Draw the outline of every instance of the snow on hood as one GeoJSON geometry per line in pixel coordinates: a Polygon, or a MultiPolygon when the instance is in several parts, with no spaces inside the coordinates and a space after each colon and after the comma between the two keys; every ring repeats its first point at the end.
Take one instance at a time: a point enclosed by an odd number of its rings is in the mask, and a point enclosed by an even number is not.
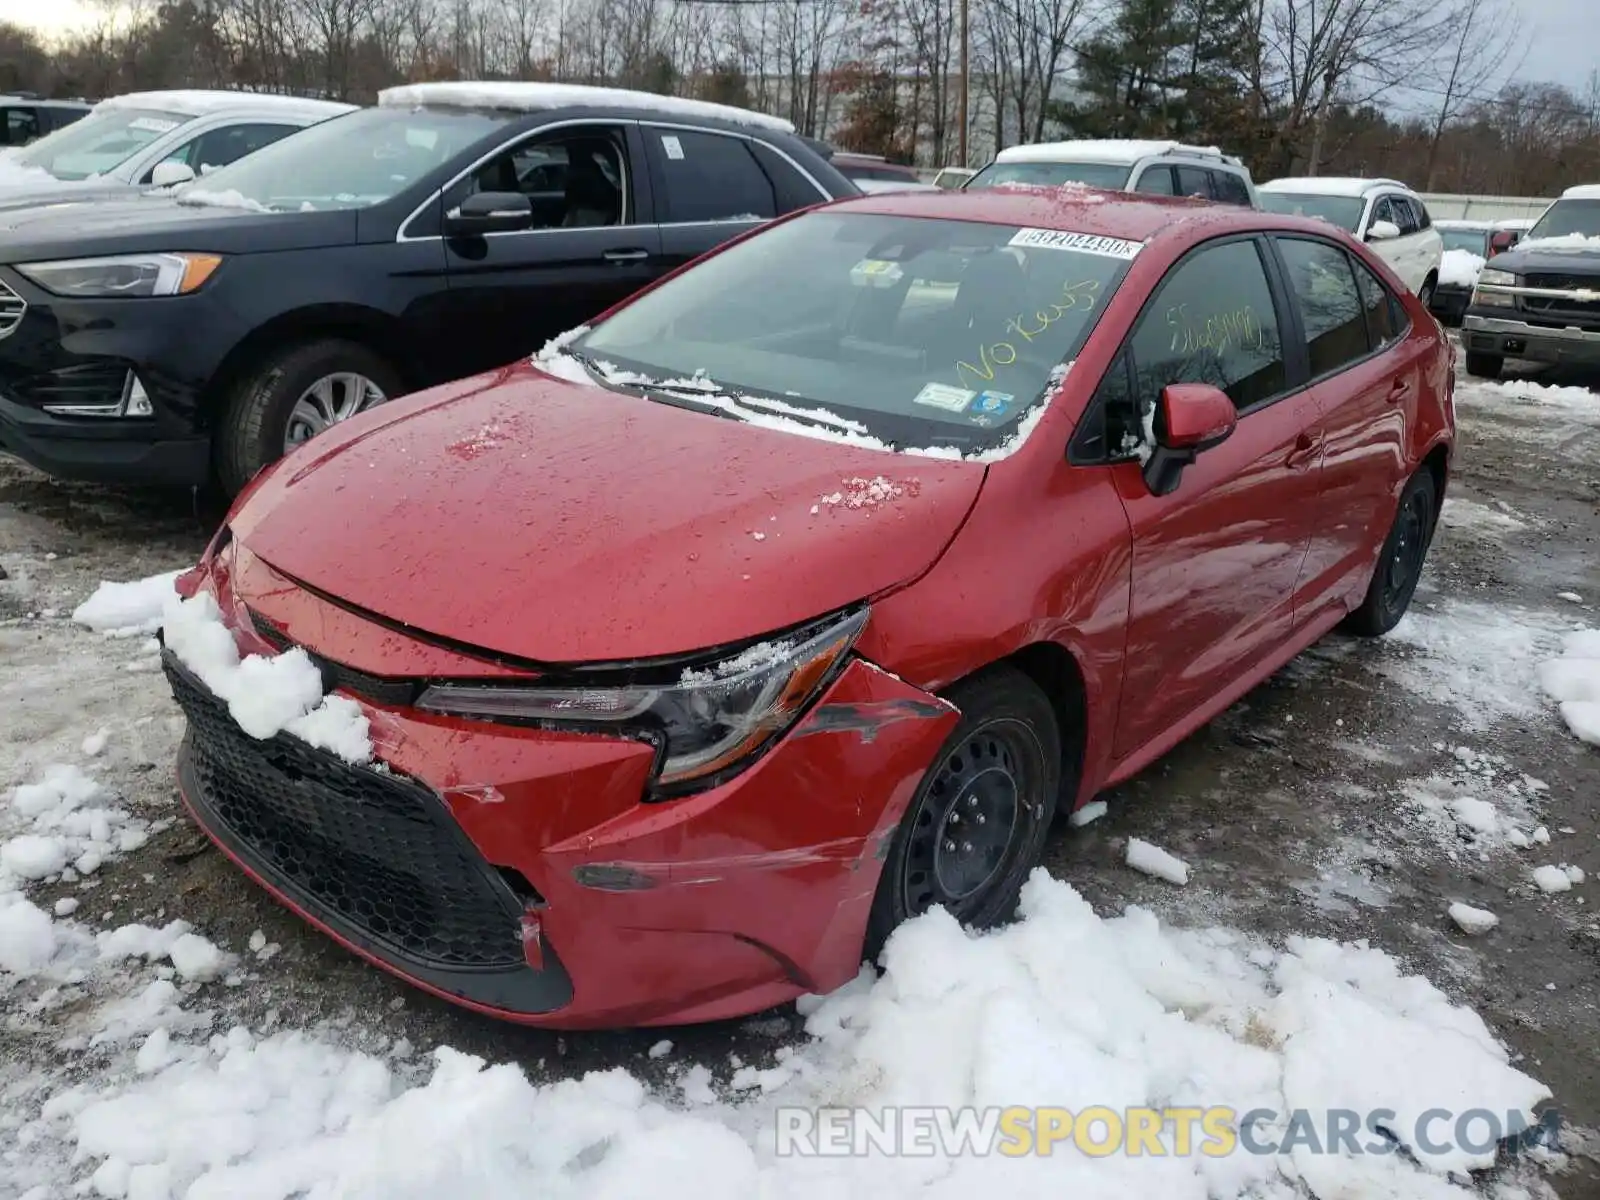
{"type": "Polygon", "coordinates": [[[1486,261],[1483,257],[1464,249],[1457,248],[1444,251],[1441,258],[1438,281],[1441,286],[1449,286],[1469,288],[1475,285],[1479,274],[1486,261]]]}
{"type": "Polygon", "coordinates": [[[1600,251],[1600,235],[1587,235],[1578,233],[1552,237],[1530,238],[1519,241],[1513,249],[1517,252],[1534,251],[1600,251]]]}
{"type": "Polygon", "coordinates": [[[175,194],[179,203],[197,206],[243,209],[247,211],[270,214],[273,210],[235,190],[217,192],[194,187],[184,187],[175,194]]]}
{"type": "Polygon", "coordinates": [[[20,189],[37,190],[49,190],[69,188],[71,183],[59,179],[44,169],[16,161],[13,156],[0,157],[0,192],[20,189]]]}

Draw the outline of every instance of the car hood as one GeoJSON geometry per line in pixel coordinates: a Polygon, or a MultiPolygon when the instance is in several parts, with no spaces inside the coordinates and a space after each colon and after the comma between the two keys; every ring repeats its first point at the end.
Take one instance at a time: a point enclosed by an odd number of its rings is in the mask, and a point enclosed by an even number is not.
{"type": "Polygon", "coordinates": [[[1489,260],[1487,265],[1489,269],[1507,271],[1516,274],[1563,274],[1600,276],[1600,240],[1586,246],[1513,248],[1489,260]]]}
{"type": "Polygon", "coordinates": [[[31,178],[7,183],[0,187],[0,212],[45,205],[68,204],[102,200],[108,198],[129,198],[138,196],[148,189],[116,180],[52,181],[48,177],[36,180],[31,178]]]}
{"type": "Polygon", "coordinates": [[[330,431],[278,463],[238,505],[229,525],[240,544],[282,574],[343,603],[430,635],[535,663],[594,663],[676,656],[761,638],[911,580],[928,570],[956,534],[981,489],[985,469],[977,463],[911,457],[696,413],[552,377],[521,363],[494,374],[397,400],[330,431]]]}
{"type": "Polygon", "coordinates": [[[229,205],[183,203],[162,193],[135,192],[130,194],[75,198],[65,191],[51,195],[47,203],[6,209],[0,193],[0,262],[11,264],[53,259],[178,250],[227,254],[315,248],[350,243],[355,239],[357,214],[354,210],[266,213],[229,205]]]}

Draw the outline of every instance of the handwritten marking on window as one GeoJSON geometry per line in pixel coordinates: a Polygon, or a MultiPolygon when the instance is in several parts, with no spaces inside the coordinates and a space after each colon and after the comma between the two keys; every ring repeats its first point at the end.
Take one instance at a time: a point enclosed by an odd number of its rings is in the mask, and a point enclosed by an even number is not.
{"type": "MultiPolygon", "coordinates": [[[[1030,315],[1019,312],[1005,322],[1004,330],[1030,343],[1073,310],[1092,311],[1097,300],[1099,281],[1085,280],[1064,284],[1058,301],[1030,315]]],[[[991,382],[995,379],[995,367],[1012,365],[1018,358],[1018,349],[1014,341],[999,341],[980,345],[979,363],[975,365],[960,359],[956,364],[958,378],[965,382],[962,372],[970,372],[976,381],[991,382]]]]}

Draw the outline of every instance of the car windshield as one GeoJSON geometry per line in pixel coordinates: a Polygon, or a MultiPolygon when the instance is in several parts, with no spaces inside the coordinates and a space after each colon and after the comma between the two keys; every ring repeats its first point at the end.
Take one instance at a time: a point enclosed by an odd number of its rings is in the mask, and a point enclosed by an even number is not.
{"type": "Polygon", "coordinates": [[[1480,257],[1486,257],[1488,248],[1488,232],[1484,230],[1443,228],[1436,225],[1441,235],[1444,250],[1463,250],[1480,257]]]}
{"type": "Polygon", "coordinates": [[[995,186],[1014,185],[1049,187],[1073,183],[1114,190],[1126,187],[1132,166],[1125,164],[1078,162],[994,162],[982,169],[965,184],[967,190],[976,190],[995,186]]]}
{"type": "Polygon", "coordinates": [[[1600,199],[1573,198],[1557,200],[1542,216],[1527,235],[1529,240],[1577,235],[1588,237],[1600,237],[1600,199]]]}
{"type": "Polygon", "coordinates": [[[186,189],[179,197],[180,202],[204,204],[221,195],[275,212],[363,208],[387,201],[427,173],[445,163],[511,116],[452,109],[379,108],[364,109],[315,124],[206,175],[202,186],[186,189]]]}
{"type": "Polygon", "coordinates": [[[1323,219],[1352,233],[1357,232],[1365,205],[1364,199],[1354,197],[1288,192],[1262,191],[1260,197],[1264,210],[1275,213],[1323,219]]]}
{"type": "Polygon", "coordinates": [[[78,181],[113,170],[155,140],[190,120],[188,115],[151,109],[117,107],[98,111],[36,141],[15,155],[14,162],[44,170],[62,181],[78,181]]]}
{"type": "Polygon", "coordinates": [[[599,378],[623,390],[765,423],[794,421],[870,437],[895,449],[939,447],[972,454],[999,445],[1077,353],[1140,244],[1095,236],[964,221],[819,211],[779,224],[718,254],[627,305],[567,347],[599,378]]]}

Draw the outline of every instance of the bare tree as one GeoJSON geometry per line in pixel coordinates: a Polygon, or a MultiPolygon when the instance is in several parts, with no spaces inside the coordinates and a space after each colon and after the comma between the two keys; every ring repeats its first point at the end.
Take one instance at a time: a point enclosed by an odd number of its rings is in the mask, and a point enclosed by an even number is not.
{"type": "Polygon", "coordinates": [[[1454,14],[1454,33],[1450,56],[1443,66],[1438,105],[1434,115],[1425,173],[1424,190],[1432,192],[1436,183],[1440,145],[1446,126],[1458,117],[1466,102],[1503,69],[1517,49],[1520,38],[1520,25],[1506,9],[1504,0],[1460,0],[1454,14]]]}

